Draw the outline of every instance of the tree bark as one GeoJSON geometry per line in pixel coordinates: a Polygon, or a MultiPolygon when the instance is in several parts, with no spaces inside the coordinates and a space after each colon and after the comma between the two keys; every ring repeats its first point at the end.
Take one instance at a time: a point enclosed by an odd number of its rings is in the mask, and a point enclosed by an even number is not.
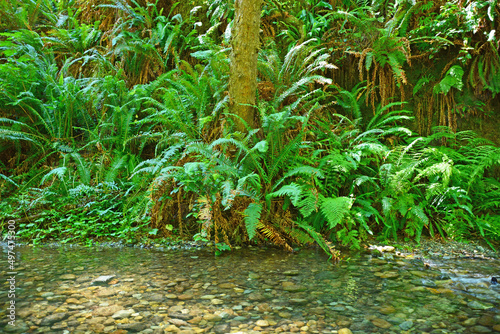
{"type": "Polygon", "coordinates": [[[263,0],[235,0],[235,17],[232,29],[232,39],[231,43],[232,47],[229,86],[229,107],[231,112],[242,119],[235,118],[236,131],[247,132],[244,122],[253,129],[256,125],[255,118],[256,113],[253,106],[256,101],[257,79],[257,60],[259,45],[259,39],[261,8],[263,0]]]}

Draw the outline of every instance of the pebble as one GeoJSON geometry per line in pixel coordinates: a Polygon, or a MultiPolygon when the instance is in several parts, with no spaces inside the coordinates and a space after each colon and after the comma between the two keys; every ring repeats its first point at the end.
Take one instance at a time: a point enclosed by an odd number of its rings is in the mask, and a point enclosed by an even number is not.
{"type": "Polygon", "coordinates": [[[117,319],[121,319],[130,317],[131,315],[135,313],[136,312],[132,309],[127,309],[129,310],[122,310],[115,312],[112,316],[112,318],[117,319]]]}
{"type": "Polygon", "coordinates": [[[350,329],[346,328],[343,328],[338,330],[338,334],[352,334],[352,331],[350,329]]]}
{"type": "Polygon", "coordinates": [[[62,280],[74,280],[76,279],[76,275],[72,274],[65,274],[58,277],[62,280]]]}
{"type": "Polygon", "coordinates": [[[51,314],[42,319],[42,320],[40,323],[41,326],[49,326],[57,322],[59,322],[67,318],[70,315],[67,313],[63,312],[61,313],[57,313],[51,314]]]}
{"type": "Polygon", "coordinates": [[[256,326],[263,327],[267,327],[269,326],[269,322],[266,320],[259,320],[255,322],[256,326]]]}
{"type": "Polygon", "coordinates": [[[372,324],[377,327],[385,329],[390,328],[392,325],[387,321],[383,319],[379,318],[374,318],[376,319],[371,320],[372,324]]]}

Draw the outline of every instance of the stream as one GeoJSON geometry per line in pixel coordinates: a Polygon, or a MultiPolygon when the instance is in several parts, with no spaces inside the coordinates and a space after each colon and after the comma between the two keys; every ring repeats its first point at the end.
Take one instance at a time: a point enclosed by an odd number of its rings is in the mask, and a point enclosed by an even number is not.
{"type": "Polygon", "coordinates": [[[500,333],[500,284],[491,284],[491,277],[500,276],[499,259],[449,258],[440,257],[421,259],[410,254],[398,255],[394,253],[372,254],[368,252],[350,254],[349,260],[336,264],[330,263],[325,255],[316,250],[302,250],[293,254],[270,248],[245,248],[217,257],[211,252],[198,250],[160,251],[126,247],[117,248],[51,247],[15,247],[15,270],[8,269],[8,246],[3,243],[2,288],[0,295],[0,333],[154,333],[336,333],[340,334],[387,333],[500,333]]]}

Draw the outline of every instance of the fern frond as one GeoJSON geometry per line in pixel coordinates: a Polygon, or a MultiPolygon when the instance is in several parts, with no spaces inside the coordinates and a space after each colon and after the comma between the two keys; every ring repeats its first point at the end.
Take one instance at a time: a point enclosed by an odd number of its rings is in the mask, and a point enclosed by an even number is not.
{"type": "Polygon", "coordinates": [[[43,177],[40,183],[40,185],[44,185],[47,180],[52,177],[55,176],[60,180],[63,181],[64,179],[64,177],[67,171],[67,167],[60,167],[53,169],[45,175],[43,177]]]}
{"type": "Polygon", "coordinates": [[[250,241],[254,236],[255,236],[257,232],[257,228],[260,222],[261,213],[262,209],[262,205],[259,203],[250,203],[247,208],[243,212],[246,230],[250,241]]]}
{"type": "Polygon", "coordinates": [[[281,197],[287,195],[290,199],[293,205],[297,207],[301,194],[301,186],[293,182],[290,184],[282,186],[280,189],[266,195],[266,201],[268,205],[268,208],[270,208],[270,204],[272,199],[276,197],[281,197]]]}
{"type": "Polygon", "coordinates": [[[329,228],[333,228],[338,225],[349,211],[353,203],[353,199],[346,197],[338,197],[336,198],[325,198],[321,204],[321,211],[325,217],[328,223],[329,228]]]}

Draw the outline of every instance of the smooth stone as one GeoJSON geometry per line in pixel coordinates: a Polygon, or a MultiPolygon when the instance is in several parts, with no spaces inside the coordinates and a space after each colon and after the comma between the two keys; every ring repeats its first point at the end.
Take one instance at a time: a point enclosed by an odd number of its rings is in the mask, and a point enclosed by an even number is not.
{"type": "Polygon", "coordinates": [[[490,333],[492,332],[490,328],[483,326],[477,325],[470,328],[470,329],[472,333],[490,333]]]}
{"type": "Polygon", "coordinates": [[[385,329],[390,328],[392,325],[387,321],[383,319],[378,318],[374,318],[376,319],[371,320],[372,324],[377,327],[385,329]]]}
{"type": "MultiPolygon", "coordinates": [[[[179,333],[180,331],[180,329],[176,326],[173,324],[170,325],[164,328],[164,333],[179,333]]],[[[162,331],[161,333],[163,333],[162,331]]]]}
{"type": "Polygon", "coordinates": [[[125,323],[117,324],[117,328],[119,329],[123,329],[128,331],[132,331],[139,332],[144,330],[148,327],[147,326],[146,324],[137,322],[138,323],[125,323]]]}
{"type": "Polygon", "coordinates": [[[222,317],[218,316],[220,315],[210,314],[205,314],[203,317],[203,319],[207,321],[216,322],[222,320],[222,317]]]}
{"type": "Polygon", "coordinates": [[[468,307],[472,309],[479,310],[485,310],[494,307],[493,304],[487,303],[481,303],[477,301],[473,300],[468,303],[467,304],[468,307]]]}
{"type": "Polygon", "coordinates": [[[401,329],[406,331],[411,329],[413,326],[413,321],[409,320],[405,321],[399,324],[399,326],[401,329]]]}
{"type": "Polygon", "coordinates": [[[65,274],[58,277],[62,280],[72,280],[76,279],[76,275],[72,274],[65,274]]]}
{"type": "Polygon", "coordinates": [[[56,295],[52,292],[44,292],[46,293],[42,293],[41,296],[43,298],[45,298],[50,297],[56,295]]]}
{"type": "Polygon", "coordinates": [[[135,312],[133,309],[130,309],[126,310],[122,310],[118,311],[112,315],[112,318],[117,319],[121,319],[130,317],[135,312]]]}
{"type": "Polygon", "coordinates": [[[485,315],[483,315],[478,321],[478,323],[479,325],[491,327],[495,325],[496,323],[496,322],[493,316],[485,315]]]}
{"type": "Polygon", "coordinates": [[[189,300],[193,298],[193,295],[189,294],[180,294],[182,295],[178,295],[177,298],[180,300],[189,300]]]}
{"type": "Polygon", "coordinates": [[[269,322],[266,320],[259,320],[255,322],[256,325],[260,327],[267,327],[269,326],[269,322]]]}
{"type": "Polygon", "coordinates": [[[248,295],[248,300],[253,301],[261,301],[266,299],[262,294],[257,292],[253,292],[248,295]]]}
{"type": "Polygon", "coordinates": [[[214,295],[204,295],[200,297],[200,299],[207,300],[211,300],[217,297],[214,295]]]}
{"type": "Polygon", "coordinates": [[[110,316],[119,311],[123,309],[124,308],[118,305],[110,305],[112,306],[107,306],[99,307],[92,312],[93,316],[102,316],[106,317],[110,316]]]}
{"type": "Polygon", "coordinates": [[[224,301],[220,299],[215,298],[211,300],[211,304],[214,305],[219,305],[224,304],[224,301]]]}
{"type": "Polygon", "coordinates": [[[44,318],[42,320],[40,324],[42,326],[49,326],[57,322],[59,322],[67,318],[70,315],[67,313],[63,312],[61,313],[57,313],[51,314],[44,318]]]}
{"type": "Polygon", "coordinates": [[[477,318],[469,318],[465,320],[462,323],[462,325],[467,326],[472,326],[476,325],[476,324],[478,320],[477,318]]]}
{"type": "Polygon", "coordinates": [[[233,283],[222,283],[218,285],[219,288],[224,289],[232,289],[236,287],[237,286],[233,283]]]}
{"type": "Polygon", "coordinates": [[[352,331],[350,329],[346,328],[343,328],[338,330],[338,334],[352,334],[352,331]]]}
{"type": "Polygon", "coordinates": [[[91,285],[105,285],[109,283],[115,276],[116,275],[103,275],[105,276],[100,276],[95,279],[91,281],[91,285]]]}
{"type": "Polygon", "coordinates": [[[21,320],[17,320],[16,318],[15,325],[15,326],[8,324],[4,327],[4,331],[8,333],[25,333],[29,331],[29,327],[21,320]]]}
{"type": "Polygon", "coordinates": [[[215,334],[223,334],[230,333],[231,331],[231,326],[228,324],[220,324],[222,325],[217,325],[213,327],[213,332],[214,330],[215,334]]]}
{"type": "Polygon", "coordinates": [[[380,311],[381,313],[386,315],[391,314],[396,312],[396,310],[393,306],[389,305],[388,306],[384,306],[380,308],[380,311]]]}
{"type": "Polygon", "coordinates": [[[283,272],[283,275],[290,276],[295,276],[299,275],[299,271],[297,270],[290,270],[283,272]]]}
{"type": "Polygon", "coordinates": [[[189,326],[189,325],[186,321],[179,319],[178,319],[172,318],[174,319],[170,319],[167,321],[176,326],[189,326]]]}
{"type": "Polygon", "coordinates": [[[177,313],[170,313],[167,315],[171,318],[175,318],[187,321],[193,318],[193,316],[189,314],[179,313],[175,312],[177,313]]]}
{"type": "Polygon", "coordinates": [[[260,279],[261,277],[262,276],[256,273],[250,272],[248,275],[249,278],[252,279],[260,279]]]}
{"type": "Polygon", "coordinates": [[[78,305],[82,303],[78,300],[79,299],[74,298],[67,298],[65,302],[69,304],[76,304],[78,305]]]}

